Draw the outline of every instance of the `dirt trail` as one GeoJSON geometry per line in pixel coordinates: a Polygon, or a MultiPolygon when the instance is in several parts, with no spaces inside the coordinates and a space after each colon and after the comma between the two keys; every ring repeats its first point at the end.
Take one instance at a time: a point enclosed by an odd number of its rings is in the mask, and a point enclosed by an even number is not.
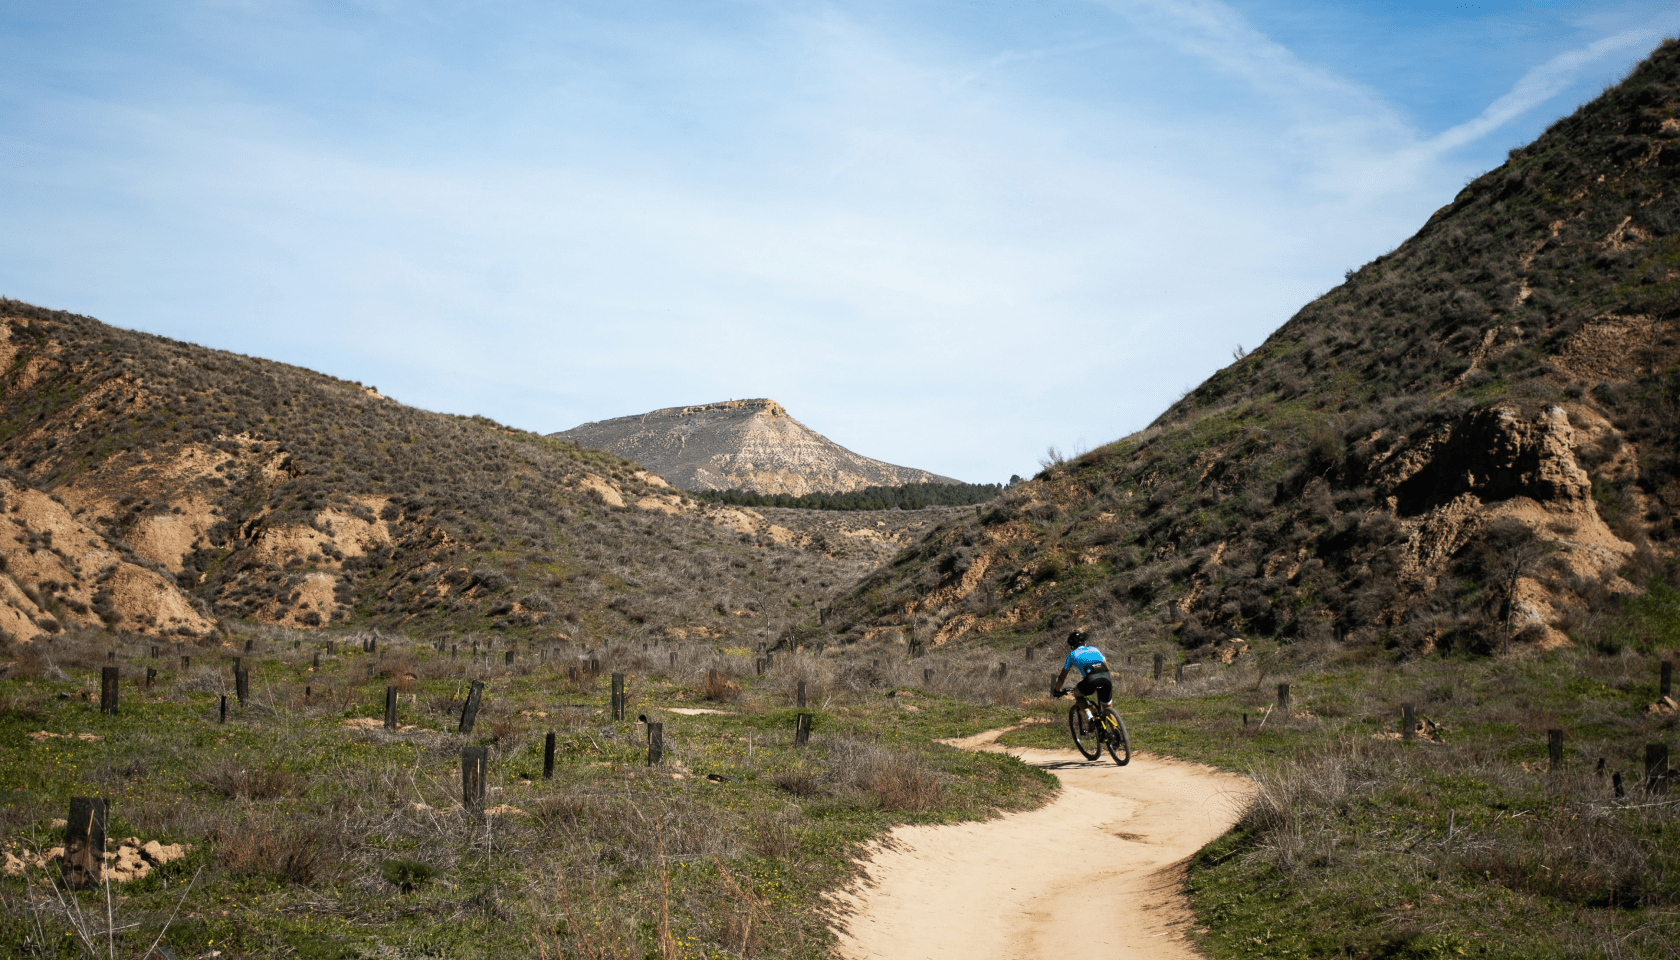
{"type": "Polygon", "coordinates": [[[1074,751],[998,747],[994,741],[1003,731],[945,742],[968,749],[1003,750],[1056,775],[1064,786],[1057,800],[1043,808],[979,823],[898,829],[865,861],[866,880],[837,897],[846,912],[839,952],[847,960],[945,960],[1058,960],[1074,954],[1155,960],[1199,957],[1182,935],[1191,915],[1181,891],[1184,861],[1231,826],[1249,787],[1247,780],[1209,767],[1138,754],[1122,769],[1107,759],[1088,763],[1074,751]]]}

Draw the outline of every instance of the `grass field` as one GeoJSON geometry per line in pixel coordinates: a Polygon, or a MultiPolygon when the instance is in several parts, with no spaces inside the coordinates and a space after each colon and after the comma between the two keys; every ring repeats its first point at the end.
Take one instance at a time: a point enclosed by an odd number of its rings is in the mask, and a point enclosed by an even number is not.
{"type": "Polygon", "coordinates": [[[0,688],[0,785],[5,846],[15,857],[58,845],[71,796],[108,797],[112,837],[192,844],[190,856],[122,885],[65,895],[56,869],[0,878],[0,952],[24,956],[140,956],[156,937],[180,956],[417,957],[822,957],[833,942],[823,893],[850,877],[857,848],[900,822],[949,822],[1037,804],[1054,788],[1050,777],[1001,756],[965,753],[932,742],[1020,720],[1015,686],[987,682],[935,657],[909,668],[880,652],[778,654],[766,675],[756,675],[750,651],[667,645],[598,650],[599,676],[567,679],[582,650],[518,650],[510,668],[502,644],[478,660],[385,635],[365,654],[361,635],[337,635],[336,651],[310,666],[326,635],[267,630],[245,655],[241,638],[218,650],[188,647],[193,666],[183,673],[171,643],[152,661],[148,644],[86,633],[10,650],[16,661],[0,688]],[[460,810],[461,746],[489,747],[487,817],[460,810]],[[124,677],[118,717],[99,713],[99,669],[114,648],[124,677]],[[233,701],[232,657],[251,667],[251,700],[219,723],[220,697],[233,701]],[[797,682],[805,680],[814,722],[809,747],[793,746],[797,682]],[[487,684],[473,735],[458,735],[459,709],[472,679],[487,684]],[[630,719],[614,722],[608,712],[610,673],[627,674],[630,719]],[[663,723],[664,761],[650,768],[641,716],[663,723]],[[398,732],[381,725],[387,686],[398,689],[398,732]],[[556,774],[542,778],[544,734],[556,733],[556,774]],[[148,665],[161,671],[152,691],[136,688],[148,665]],[[932,685],[920,683],[925,666],[940,671],[932,685]],[[727,711],[684,716],[671,707],[727,711]]]}

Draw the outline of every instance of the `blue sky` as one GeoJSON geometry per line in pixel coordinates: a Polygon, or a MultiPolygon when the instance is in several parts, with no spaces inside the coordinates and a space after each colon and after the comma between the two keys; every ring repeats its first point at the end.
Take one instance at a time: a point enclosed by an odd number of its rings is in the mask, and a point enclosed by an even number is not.
{"type": "Polygon", "coordinates": [[[11,0],[0,12],[0,293],[136,329],[297,364],[373,385],[404,402],[546,432],[654,408],[740,397],[773,396],[807,424],[860,453],[981,483],[1032,472],[1048,444],[1070,452],[1128,434],[1359,265],[1397,245],[1474,176],[1618,79],[1680,25],[1680,2],[1375,3],[1368,0],[858,0],[854,2],[514,2],[167,0],[143,3],[11,0]]]}

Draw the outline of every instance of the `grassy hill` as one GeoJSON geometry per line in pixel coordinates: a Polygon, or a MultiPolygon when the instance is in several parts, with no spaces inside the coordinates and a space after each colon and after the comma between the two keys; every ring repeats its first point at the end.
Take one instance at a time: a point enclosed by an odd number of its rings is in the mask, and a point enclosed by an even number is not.
{"type": "Polygon", "coordinates": [[[837,606],[843,626],[859,632],[891,625],[923,631],[939,642],[970,635],[1020,645],[1084,623],[1173,635],[1194,660],[1214,657],[1231,637],[1375,645],[1413,653],[1504,648],[1508,635],[1542,645],[1602,635],[1601,614],[1654,578],[1672,578],[1680,499],[1680,329],[1680,128],[1677,47],[1668,43],[1626,80],[1472,183],[1409,239],[1303,309],[1261,345],[1185,396],[1144,431],[1048,468],[1031,482],[1011,488],[981,516],[951,523],[837,606]]]}
{"type": "MultiPolygon", "coordinates": [[[[10,611],[3,626],[17,641],[69,627],[201,636],[243,622],[306,628],[338,623],[397,628],[416,635],[449,636],[494,629],[520,640],[588,643],[617,638],[774,639],[811,619],[824,597],[868,568],[870,560],[799,547],[812,540],[746,511],[697,503],[630,461],[473,417],[438,414],[403,406],[367,387],[287,365],[194,346],[8,300],[0,307],[0,462],[17,488],[41,494],[38,509],[58,512],[16,535],[18,545],[55,523],[62,529],[52,570],[15,568],[0,599],[10,611]],[[166,615],[105,588],[117,561],[179,599],[166,615]],[[100,538],[97,556],[71,557],[63,547],[100,538]]],[[[889,544],[907,521],[897,523],[872,540],[889,544]]]]}

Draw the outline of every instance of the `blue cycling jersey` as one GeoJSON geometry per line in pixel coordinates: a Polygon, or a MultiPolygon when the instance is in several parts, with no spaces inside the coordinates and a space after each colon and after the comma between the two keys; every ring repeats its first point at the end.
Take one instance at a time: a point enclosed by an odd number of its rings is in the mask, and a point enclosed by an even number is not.
{"type": "Polygon", "coordinates": [[[1089,645],[1083,645],[1072,650],[1064,663],[1064,669],[1079,668],[1081,676],[1088,676],[1092,669],[1105,662],[1105,657],[1096,647],[1089,645]]]}

